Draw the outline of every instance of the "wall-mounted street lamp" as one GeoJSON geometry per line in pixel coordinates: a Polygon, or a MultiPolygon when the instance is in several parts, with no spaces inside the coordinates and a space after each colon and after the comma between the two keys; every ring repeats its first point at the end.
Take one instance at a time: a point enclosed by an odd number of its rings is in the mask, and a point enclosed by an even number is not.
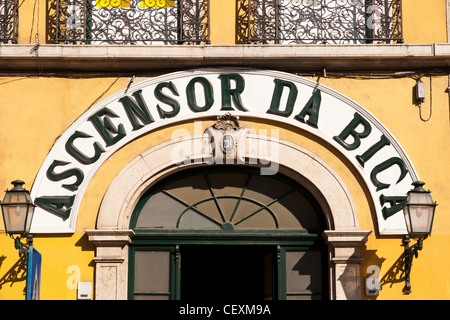
{"type": "Polygon", "coordinates": [[[26,183],[20,180],[16,180],[11,183],[15,186],[10,190],[6,190],[3,202],[0,202],[6,233],[12,237],[16,236],[15,241],[15,248],[19,250],[19,255],[26,253],[33,242],[33,237],[29,234],[35,206],[32,202],[29,191],[21,187],[26,183]],[[27,236],[27,244],[20,243],[20,239],[27,236]]]}
{"type": "Polygon", "coordinates": [[[403,207],[403,211],[408,233],[404,240],[405,260],[405,282],[404,293],[407,294],[411,293],[410,274],[413,258],[418,256],[418,251],[422,250],[423,246],[423,240],[425,239],[431,234],[435,211],[437,204],[433,200],[429,190],[422,189],[425,183],[421,181],[411,183],[415,189],[410,190],[407,195],[406,201],[403,207]],[[410,237],[417,241],[414,246],[410,246],[410,237]]]}

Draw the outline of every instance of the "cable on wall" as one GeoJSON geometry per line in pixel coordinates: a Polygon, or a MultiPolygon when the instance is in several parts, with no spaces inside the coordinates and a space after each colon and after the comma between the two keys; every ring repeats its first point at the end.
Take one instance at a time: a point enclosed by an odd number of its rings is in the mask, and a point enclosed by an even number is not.
{"type": "Polygon", "coordinates": [[[414,88],[414,90],[413,97],[416,105],[418,106],[419,110],[419,116],[422,121],[426,122],[430,120],[432,115],[432,76],[429,76],[430,80],[430,109],[428,118],[425,119],[422,115],[422,104],[425,100],[426,94],[425,84],[421,81],[423,75],[422,75],[418,77],[413,77],[414,80],[416,80],[416,84],[414,88]]]}
{"type": "Polygon", "coordinates": [[[419,115],[421,120],[425,122],[429,121],[431,119],[432,113],[432,78],[430,75],[430,106],[429,117],[426,119],[425,120],[422,116],[422,113],[421,104],[419,104],[419,115]]]}
{"type": "MultiPolygon", "coordinates": [[[[36,16],[37,16],[36,21],[35,46],[30,50],[30,54],[35,54],[36,59],[38,68],[38,72],[41,73],[41,68],[39,60],[39,49],[40,45],[39,22],[40,2],[40,0],[35,0],[35,3],[33,11],[33,21],[34,22],[35,17],[36,16]],[[37,15],[36,13],[36,3],[37,5],[37,15]]],[[[32,32],[34,23],[33,22],[32,27],[31,34],[32,32]]],[[[30,35],[30,44],[31,42],[31,36],[33,35],[30,35]]]]}

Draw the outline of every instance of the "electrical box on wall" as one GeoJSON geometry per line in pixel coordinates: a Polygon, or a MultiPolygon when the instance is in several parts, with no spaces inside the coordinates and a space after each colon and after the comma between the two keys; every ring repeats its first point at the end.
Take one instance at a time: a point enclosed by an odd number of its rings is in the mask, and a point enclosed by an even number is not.
{"type": "Polygon", "coordinates": [[[421,103],[425,100],[426,96],[426,91],[425,93],[426,88],[425,87],[425,83],[419,80],[416,84],[414,88],[414,98],[416,102],[421,103]]]}
{"type": "Polygon", "coordinates": [[[92,296],[92,282],[78,282],[77,287],[77,299],[80,300],[90,300],[92,296]]]}

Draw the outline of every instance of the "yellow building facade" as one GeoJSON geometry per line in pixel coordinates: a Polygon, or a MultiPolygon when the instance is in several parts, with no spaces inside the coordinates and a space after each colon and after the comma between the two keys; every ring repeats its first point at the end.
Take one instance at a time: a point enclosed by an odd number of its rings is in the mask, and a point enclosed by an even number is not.
{"type": "MultiPolygon", "coordinates": [[[[283,15],[293,15],[290,5],[305,12],[331,15],[333,6],[351,12],[362,10],[365,23],[373,17],[376,26],[357,39],[333,38],[284,39],[279,35],[260,40],[256,31],[260,1],[249,1],[223,0],[203,1],[207,6],[188,10],[208,17],[193,40],[181,38],[186,35],[177,28],[174,39],[148,42],[139,37],[122,44],[117,32],[106,40],[93,31],[71,39],[71,32],[99,25],[95,10],[159,10],[178,23],[189,19],[181,15],[182,1],[136,4],[132,2],[24,1],[17,9],[17,34],[0,45],[1,168],[0,187],[11,190],[11,180],[22,179],[36,205],[32,226],[33,246],[41,255],[40,300],[80,300],[79,283],[88,283],[90,299],[182,298],[200,292],[183,289],[195,285],[185,280],[195,268],[182,266],[191,258],[206,266],[210,250],[225,256],[224,246],[230,247],[240,259],[247,255],[259,260],[262,276],[249,285],[242,279],[234,290],[255,291],[258,297],[278,299],[301,298],[383,300],[450,299],[450,283],[443,272],[450,263],[444,252],[449,237],[450,152],[449,61],[450,4],[444,0],[416,1],[308,1],[281,1],[283,15]],[[405,224],[400,206],[413,181],[422,180],[438,204],[431,233],[410,270],[412,293],[405,294],[405,224]],[[188,179],[176,201],[187,206],[181,215],[199,214],[213,225],[192,218],[172,227],[168,217],[177,205],[166,199],[172,189],[171,180],[188,179]],[[225,208],[234,207],[236,212],[247,185],[237,183],[247,173],[268,187],[262,191],[256,185],[241,223],[228,217],[225,208]],[[289,185],[300,193],[284,204],[274,195],[277,183],[289,185]],[[141,255],[165,252],[175,257],[161,274],[151,269],[160,257],[141,255]],[[392,38],[374,35],[384,20],[391,17],[395,31],[392,38]],[[217,188],[195,186],[196,173],[218,178],[217,188]],[[415,100],[414,88],[419,81],[425,85],[424,101],[415,100]],[[317,252],[303,267],[295,260],[306,252],[317,252]],[[216,206],[223,219],[206,212],[216,206]],[[69,11],[78,18],[69,29],[69,11]],[[311,264],[322,270],[319,276],[309,269],[311,264]],[[167,283],[159,284],[154,277],[167,277],[167,283]],[[271,174],[262,174],[267,167],[276,169],[271,174]],[[209,193],[210,205],[199,190],[209,193]],[[149,275],[142,275],[140,262],[149,275]],[[301,280],[285,280],[300,275],[301,280]],[[140,289],[140,281],[149,287],[140,289]],[[401,8],[401,17],[394,15],[401,8]]],[[[20,257],[9,235],[1,234],[0,299],[25,300],[27,270],[25,256],[20,257]]],[[[297,26],[317,36],[319,28],[292,18],[297,26]]],[[[207,273],[209,280],[219,292],[225,284],[214,273],[207,273]]],[[[350,29],[358,29],[359,14],[354,14],[350,29]]],[[[232,268],[251,268],[236,263],[232,268]]],[[[213,262],[222,261],[213,254],[213,262]]]]}

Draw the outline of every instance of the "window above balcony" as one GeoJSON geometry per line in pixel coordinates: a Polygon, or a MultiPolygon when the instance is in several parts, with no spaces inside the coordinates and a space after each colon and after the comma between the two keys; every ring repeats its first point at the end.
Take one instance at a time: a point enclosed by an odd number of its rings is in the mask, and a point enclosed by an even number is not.
{"type": "Polygon", "coordinates": [[[0,43],[17,43],[18,23],[18,5],[17,0],[0,0],[0,43]]]}
{"type": "Polygon", "coordinates": [[[55,21],[55,39],[57,43],[68,44],[133,44],[138,45],[161,44],[200,44],[209,43],[209,0],[56,0],[55,21]]]}
{"type": "Polygon", "coordinates": [[[388,43],[402,43],[402,19],[401,0],[242,0],[239,8],[240,12],[241,29],[239,33],[241,42],[264,44],[318,44],[322,43],[339,44],[388,43]]]}

